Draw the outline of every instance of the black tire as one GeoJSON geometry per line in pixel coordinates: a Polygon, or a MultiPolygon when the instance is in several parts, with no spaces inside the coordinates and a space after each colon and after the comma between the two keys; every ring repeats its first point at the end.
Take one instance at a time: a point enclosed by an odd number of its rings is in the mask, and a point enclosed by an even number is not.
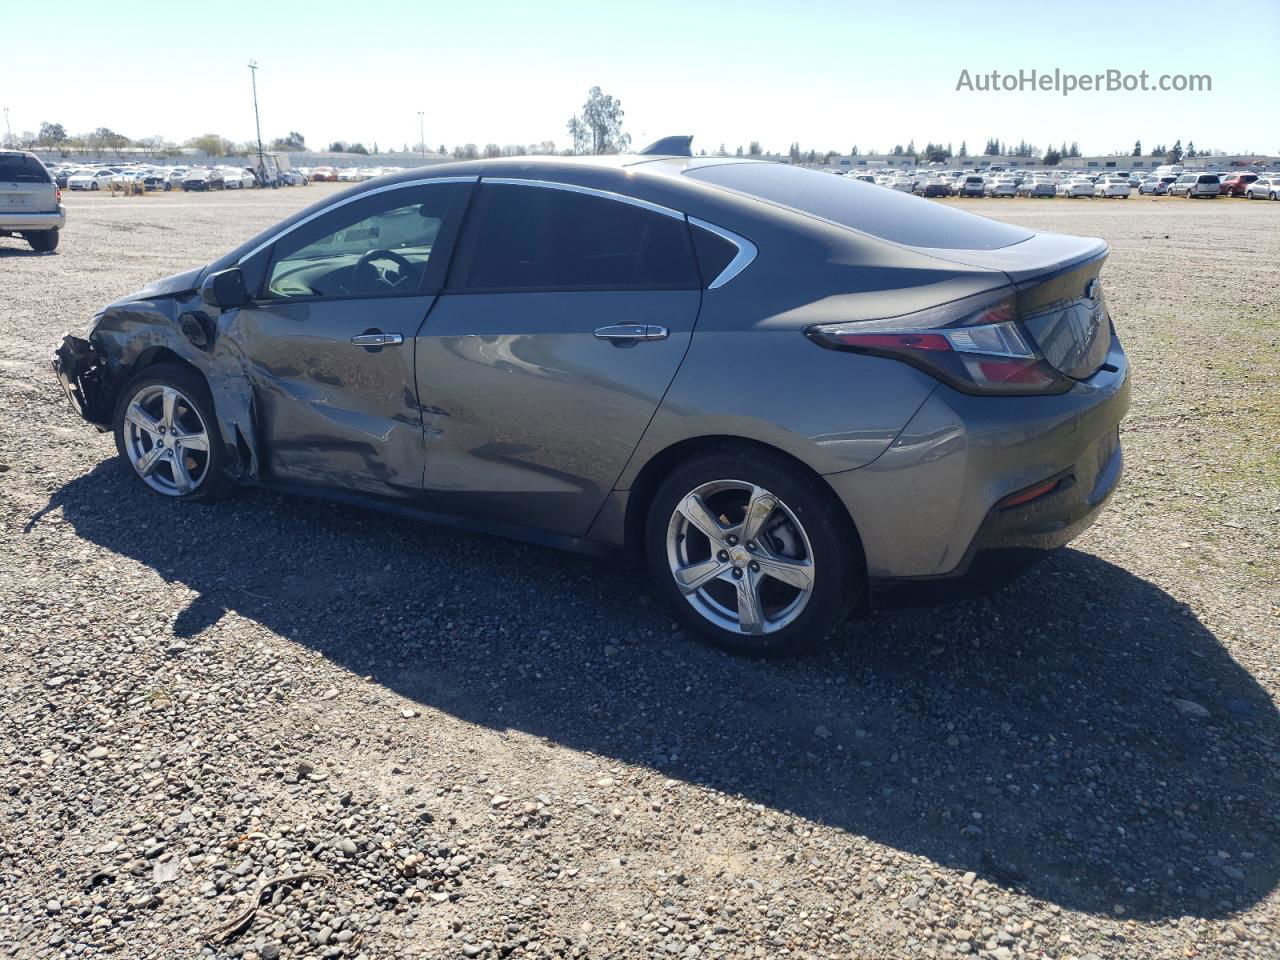
{"type": "Polygon", "coordinates": [[[756,447],[732,444],[710,449],[688,459],[672,470],[653,495],[644,524],[644,542],[647,565],[658,595],[684,625],[717,646],[738,655],[769,657],[795,655],[813,651],[847,617],[865,593],[862,551],[842,505],[825,483],[783,456],[756,447]],[[700,613],[678,587],[668,560],[668,534],[677,506],[702,485],[724,480],[741,481],[763,487],[781,501],[799,523],[808,541],[814,572],[809,599],[792,621],[771,632],[752,635],[718,625],[700,613]]]}
{"type": "Polygon", "coordinates": [[[23,234],[24,238],[33,249],[38,252],[52,252],[57,248],[60,237],[60,230],[54,230],[34,231],[23,234]]]}
{"type": "Polygon", "coordinates": [[[161,364],[145,368],[127,382],[118,396],[113,418],[113,430],[117,448],[124,470],[153,495],[178,500],[211,501],[226,498],[234,488],[234,482],[226,471],[226,453],[218,428],[213,401],[204,378],[189,368],[173,364],[161,364]],[[143,389],[157,385],[176,388],[191,403],[203,424],[208,438],[207,461],[197,483],[189,492],[181,494],[162,493],[151,486],[133,466],[126,448],[125,415],[131,402],[143,389]]]}
{"type": "Polygon", "coordinates": [[[95,191],[100,189],[98,183],[95,179],[91,184],[90,189],[95,191]]]}

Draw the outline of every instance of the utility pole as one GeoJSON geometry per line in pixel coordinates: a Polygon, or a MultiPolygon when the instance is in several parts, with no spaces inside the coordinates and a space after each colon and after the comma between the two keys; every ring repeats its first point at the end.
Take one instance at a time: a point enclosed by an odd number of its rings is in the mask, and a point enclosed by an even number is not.
{"type": "Polygon", "coordinates": [[[419,110],[418,114],[420,130],[420,147],[422,158],[425,164],[426,154],[426,149],[424,133],[424,111],[419,110]]]}
{"type": "Polygon", "coordinates": [[[259,172],[265,184],[267,173],[264,160],[260,126],[258,103],[256,93],[256,71],[258,67],[256,61],[251,59],[248,64],[251,74],[255,116],[255,124],[257,136],[259,167],[259,172]]]}
{"type": "Polygon", "coordinates": [[[9,109],[6,105],[3,109],[5,119],[6,135],[5,146],[9,145],[12,141],[12,136],[9,119],[9,109]]]}

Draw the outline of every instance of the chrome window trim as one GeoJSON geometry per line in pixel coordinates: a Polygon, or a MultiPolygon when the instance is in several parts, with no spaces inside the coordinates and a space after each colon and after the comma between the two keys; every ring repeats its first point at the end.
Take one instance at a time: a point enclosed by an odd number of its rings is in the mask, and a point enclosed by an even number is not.
{"type": "Polygon", "coordinates": [[[662,215],[683,221],[687,218],[684,213],[644,200],[611,191],[561,182],[517,178],[483,177],[481,182],[495,184],[525,186],[559,190],[591,196],[628,204],[662,215]]]}
{"type": "Polygon", "coordinates": [[[726,229],[689,215],[688,222],[692,225],[704,229],[728,241],[736,246],[738,252],[715,279],[708,285],[706,289],[716,289],[723,286],[732,280],[752,263],[757,255],[758,249],[754,243],[726,229]]]}
{"type": "Polygon", "coordinates": [[[237,265],[241,264],[296,230],[321,217],[348,204],[376,195],[396,190],[434,184],[453,183],[475,183],[480,178],[476,175],[429,178],[399,182],[363,191],[332,203],[275,234],[239,258],[237,265]]]}

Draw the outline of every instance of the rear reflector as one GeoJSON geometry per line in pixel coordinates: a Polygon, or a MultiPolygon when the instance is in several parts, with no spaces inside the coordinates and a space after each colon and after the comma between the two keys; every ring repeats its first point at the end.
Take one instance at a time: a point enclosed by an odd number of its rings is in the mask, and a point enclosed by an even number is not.
{"type": "Polygon", "coordinates": [[[1001,500],[997,505],[1001,509],[1007,509],[1025,504],[1044,496],[1058,488],[1064,478],[1057,477],[1035,485],[1013,494],[1001,500]]]}

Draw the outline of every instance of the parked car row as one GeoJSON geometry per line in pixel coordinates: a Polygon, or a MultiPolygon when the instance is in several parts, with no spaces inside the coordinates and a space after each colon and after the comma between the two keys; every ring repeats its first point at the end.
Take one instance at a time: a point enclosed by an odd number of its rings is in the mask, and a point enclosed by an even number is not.
{"type": "Polygon", "coordinates": [[[877,184],[890,189],[926,197],[1128,198],[1135,189],[1142,195],[1169,195],[1193,198],[1225,196],[1252,199],[1280,199],[1280,173],[1243,172],[1239,173],[1185,172],[1181,166],[1169,166],[1148,173],[1121,171],[1098,173],[1057,170],[911,171],[883,171],[851,175],[850,179],[877,184]]]}
{"type": "Polygon", "coordinates": [[[405,168],[397,166],[371,167],[349,167],[337,168],[329,166],[320,166],[312,168],[304,167],[297,168],[298,172],[305,174],[312,180],[322,182],[363,182],[382,175],[402,172],[405,168]]]}
{"type": "MultiPolygon", "coordinates": [[[[183,165],[171,166],[126,163],[111,165],[91,165],[57,164],[48,169],[56,184],[63,189],[92,191],[106,189],[125,189],[132,185],[141,185],[147,190],[174,190],[201,191],[250,188],[269,185],[251,168],[226,165],[183,165]]],[[[300,171],[289,170],[279,173],[279,184],[284,185],[305,185],[310,179],[300,171]]]]}

